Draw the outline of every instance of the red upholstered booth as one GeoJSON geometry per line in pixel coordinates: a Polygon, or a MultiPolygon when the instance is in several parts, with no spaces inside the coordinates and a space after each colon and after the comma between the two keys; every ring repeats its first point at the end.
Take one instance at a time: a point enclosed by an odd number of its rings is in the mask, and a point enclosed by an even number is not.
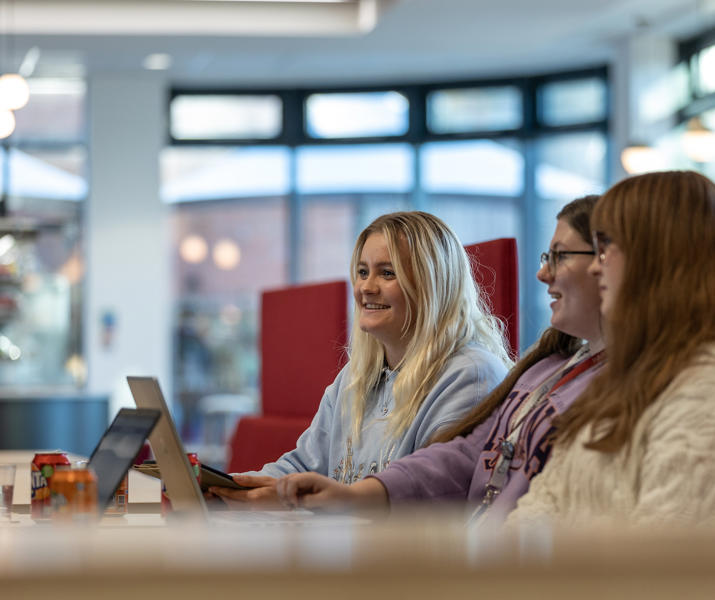
{"type": "Polygon", "coordinates": [[[519,332],[518,265],[516,239],[512,238],[501,238],[464,247],[472,261],[472,269],[475,280],[490,299],[492,312],[504,322],[510,347],[514,356],[518,356],[519,348],[519,332]]]}
{"type": "Polygon", "coordinates": [[[295,286],[263,293],[261,301],[261,365],[262,415],[241,418],[230,442],[229,458],[227,468],[229,472],[240,472],[259,469],[266,463],[275,460],[283,453],[294,448],[298,437],[309,425],[319,405],[326,387],[331,383],[346,360],[345,348],[347,343],[347,284],[344,280],[318,284],[295,286]]]}

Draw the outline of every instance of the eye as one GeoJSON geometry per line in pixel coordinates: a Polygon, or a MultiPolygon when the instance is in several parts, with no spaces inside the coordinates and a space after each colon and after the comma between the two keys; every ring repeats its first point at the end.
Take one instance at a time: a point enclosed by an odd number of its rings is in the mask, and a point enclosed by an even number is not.
{"type": "Polygon", "coordinates": [[[386,278],[387,279],[392,279],[396,277],[396,275],[394,271],[389,269],[383,269],[382,274],[382,276],[386,278]]]}
{"type": "Polygon", "coordinates": [[[368,272],[366,268],[361,267],[357,269],[357,276],[361,279],[366,279],[368,275],[368,272]]]}

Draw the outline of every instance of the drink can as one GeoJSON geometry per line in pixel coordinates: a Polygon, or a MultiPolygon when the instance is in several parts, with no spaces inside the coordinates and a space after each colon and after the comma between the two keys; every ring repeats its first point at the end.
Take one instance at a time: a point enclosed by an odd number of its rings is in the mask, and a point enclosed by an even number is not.
{"type": "Polygon", "coordinates": [[[65,453],[57,452],[52,453],[39,453],[35,455],[31,463],[31,517],[36,520],[51,518],[51,507],[50,484],[55,474],[57,467],[70,467],[70,462],[65,453]]]}
{"type": "Polygon", "coordinates": [[[128,473],[127,473],[112,497],[104,512],[105,515],[118,516],[122,516],[128,513],[128,473]]]}
{"type": "MultiPolygon", "coordinates": [[[[162,480],[161,503],[161,512],[162,516],[166,516],[166,514],[172,511],[172,507],[171,502],[167,494],[165,485],[162,480]]],[[[187,457],[199,484],[201,483],[200,478],[200,463],[196,453],[187,453],[187,457]]]]}
{"type": "Polygon", "coordinates": [[[53,520],[62,521],[90,521],[98,516],[97,499],[97,479],[92,469],[84,466],[75,468],[65,467],[58,467],[50,484],[50,488],[53,520]]]}

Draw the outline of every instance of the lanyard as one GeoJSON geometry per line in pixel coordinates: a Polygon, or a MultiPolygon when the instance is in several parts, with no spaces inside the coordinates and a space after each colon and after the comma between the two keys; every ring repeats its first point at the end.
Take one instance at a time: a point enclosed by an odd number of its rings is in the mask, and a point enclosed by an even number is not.
{"type": "Polygon", "coordinates": [[[565,365],[550,376],[536,389],[526,397],[515,414],[515,424],[505,439],[499,443],[499,457],[485,489],[485,493],[481,503],[474,511],[469,520],[470,524],[478,520],[494,501],[505,485],[510,465],[515,453],[515,446],[527,417],[532,413],[533,409],[542,404],[550,394],[602,360],[604,355],[603,350],[594,355],[588,356],[590,352],[589,344],[585,344],[565,365]]]}

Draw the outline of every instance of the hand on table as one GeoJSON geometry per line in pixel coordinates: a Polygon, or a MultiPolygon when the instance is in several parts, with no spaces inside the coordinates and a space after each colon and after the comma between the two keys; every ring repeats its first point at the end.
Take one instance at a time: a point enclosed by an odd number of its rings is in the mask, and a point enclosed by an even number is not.
{"type": "Polygon", "coordinates": [[[234,481],[240,485],[252,489],[244,490],[239,490],[231,488],[213,486],[209,488],[209,492],[224,501],[230,508],[243,509],[256,509],[260,510],[279,509],[283,507],[277,496],[276,489],[277,479],[269,476],[256,476],[240,474],[231,474],[234,481]]]}
{"type": "Polygon", "coordinates": [[[277,496],[284,506],[294,508],[339,510],[373,508],[386,508],[389,504],[387,492],[379,480],[372,478],[365,479],[351,485],[340,483],[328,477],[315,473],[298,473],[285,476],[278,480],[276,486],[277,496]]]}

